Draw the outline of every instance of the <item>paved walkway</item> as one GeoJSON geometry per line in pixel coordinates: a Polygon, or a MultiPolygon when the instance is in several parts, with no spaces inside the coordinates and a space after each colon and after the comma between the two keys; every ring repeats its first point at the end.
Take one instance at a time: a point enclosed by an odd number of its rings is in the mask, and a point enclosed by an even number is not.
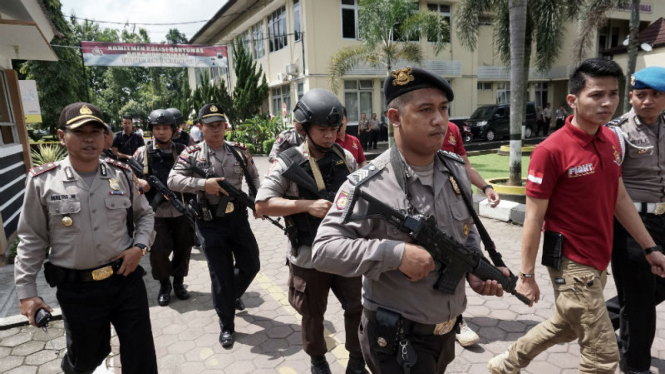
{"type": "MultiPolygon", "coordinates": [[[[160,373],[207,373],[277,373],[282,374],[309,373],[309,360],[302,350],[298,314],[288,305],[286,281],[288,272],[284,264],[286,238],[272,225],[266,222],[251,220],[261,251],[262,270],[243,298],[247,309],[236,316],[237,339],[233,349],[224,350],[218,342],[219,329],[216,316],[212,308],[208,270],[203,254],[195,250],[192,255],[189,275],[185,281],[193,297],[187,301],[174,300],[167,308],[158,306],[155,299],[160,285],[149,276],[145,278],[150,299],[150,311],[160,373]]],[[[486,366],[488,359],[506,349],[508,345],[536,324],[552,314],[553,292],[545,269],[538,265],[537,270],[539,284],[544,297],[534,308],[526,307],[511,295],[502,298],[480,297],[468,289],[468,306],[465,316],[467,323],[482,336],[479,344],[469,349],[456,348],[457,357],[448,368],[449,373],[487,373],[486,366]]],[[[0,330],[0,373],[60,373],[59,364],[64,351],[65,343],[62,321],[55,321],[50,330],[58,355],[52,351],[44,333],[39,329],[23,326],[0,330]]],[[[579,358],[579,345],[575,344],[557,345],[540,355],[523,373],[534,374],[576,374],[579,358]]],[[[334,374],[343,373],[348,356],[343,346],[344,338],[342,309],[336,299],[331,295],[325,323],[329,350],[327,356],[334,374]]],[[[488,230],[511,269],[518,271],[520,259],[519,251],[521,227],[485,218],[488,230]]],[[[658,331],[652,352],[652,371],[665,373],[665,315],[661,305],[658,331]]],[[[120,372],[117,338],[112,338],[113,352],[96,374],[120,372]]],[[[257,163],[263,175],[268,166],[265,158],[257,158],[257,163]]],[[[610,297],[615,294],[613,281],[609,280],[605,297],[610,297]]],[[[8,288],[8,280],[0,274],[0,290],[8,288]]],[[[149,269],[148,258],[143,258],[142,265],[149,269]]]]}

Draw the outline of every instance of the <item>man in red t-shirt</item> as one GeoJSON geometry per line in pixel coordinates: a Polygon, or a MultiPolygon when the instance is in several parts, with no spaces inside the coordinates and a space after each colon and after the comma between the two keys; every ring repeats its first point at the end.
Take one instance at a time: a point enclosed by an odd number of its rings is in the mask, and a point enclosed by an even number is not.
{"type": "Polygon", "coordinates": [[[580,346],[579,373],[615,373],[619,360],[617,343],[605,304],[603,294],[612,247],[614,215],[643,248],[654,273],[661,276],[665,275],[665,258],[645,228],[623,184],[621,177],[621,148],[616,133],[604,126],[612,117],[619,102],[619,81],[623,76],[621,68],[613,61],[602,59],[591,59],[583,62],[571,75],[567,102],[574,112],[567,120],[563,128],[546,139],[532,153],[527,182],[526,218],[522,236],[522,255],[520,280],[516,289],[536,303],[541,296],[534,273],[543,221],[545,232],[543,252],[556,258],[556,252],[548,249],[562,247],[560,262],[548,261],[547,267],[554,288],[555,300],[554,315],[536,326],[510,346],[509,350],[491,359],[487,367],[492,374],[516,373],[530,363],[539,353],[556,344],[577,340],[580,346]]]}
{"type": "Polygon", "coordinates": [[[351,153],[357,161],[359,168],[365,166],[367,163],[360,141],[356,137],[346,133],[347,123],[348,125],[348,119],[347,114],[345,106],[343,109],[344,115],[342,125],[339,130],[336,137],[336,143],[351,153]]]}
{"type": "Polygon", "coordinates": [[[465,163],[465,167],[470,178],[471,183],[479,189],[481,189],[487,198],[489,205],[493,208],[499,204],[500,200],[499,194],[482,178],[477,170],[473,168],[466,154],[466,151],[463,145],[463,140],[459,129],[457,125],[449,121],[448,125],[448,129],[441,149],[445,151],[456,153],[464,159],[465,163]]]}

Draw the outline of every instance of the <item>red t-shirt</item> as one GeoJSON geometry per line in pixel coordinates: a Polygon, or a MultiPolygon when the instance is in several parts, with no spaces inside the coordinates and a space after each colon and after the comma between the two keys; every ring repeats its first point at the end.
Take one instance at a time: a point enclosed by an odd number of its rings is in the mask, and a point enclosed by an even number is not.
{"type": "Polygon", "coordinates": [[[457,125],[449,121],[448,125],[448,129],[441,149],[446,151],[455,153],[461,156],[467,155],[465,149],[463,145],[463,140],[459,129],[457,125]]]}
{"type": "Polygon", "coordinates": [[[336,138],[336,143],[340,145],[343,148],[347,150],[353,155],[359,165],[366,160],[362,147],[359,140],[354,136],[346,134],[343,142],[338,138],[336,138]]]}
{"type": "Polygon", "coordinates": [[[527,196],[540,199],[548,199],[549,203],[545,216],[545,229],[563,234],[564,238],[563,255],[581,264],[591,266],[601,271],[606,269],[610,261],[613,235],[613,220],[618,193],[618,182],[621,175],[621,161],[620,146],[616,134],[605,126],[601,126],[598,132],[592,137],[569,123],[573,117],[569,116],[561,130],[554,133],[536,147],[531,156],[526,187],[527,196]]]}

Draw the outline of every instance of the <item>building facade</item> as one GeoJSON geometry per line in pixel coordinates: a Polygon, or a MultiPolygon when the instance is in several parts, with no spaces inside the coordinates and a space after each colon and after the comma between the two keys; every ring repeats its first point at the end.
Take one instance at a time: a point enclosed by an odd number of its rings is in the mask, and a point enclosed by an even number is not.
{"type": "Polygon", "coordinates": [[[23,201],[26,172],[32,167],[29,142],[21,99],[17,72],[13,70],[11,61],[15,59],[26,60],[40,60],[57,61],[57,57],[48,42],[54,37],[54,31],[40,0],[2,0],[0,4],[0,181],[0,222],[2,226],[0,233],[0,265],[4,253],[15,238],[19,214],[23,201]]]}
{"type": "MultiPolygon", "coordinates": [[[[358,20],[359,0],[272,0],[246,1],[228,0],[219,12],[189,41],[193,44],[243,44],[262,67],[271,88],[265,110],[276,116],[289,116],[299,98],[310,88],[329,88],[328,66],[331,56],[341,48],[358,45],[358,20]]],[[[493,42],[494,29],[490,17],[481,18],[477,48],[473,52],[461,45],[456,33],[455,16],[460,7],[460,0],[417,0],[419,8],[433,10],[449,21],[451,33],[450,43],[436,56],[425,35],[412,43],[420,43],[424,53],[423,68],[437,73],[450,81],[456,96],[451,106],[451,117],[469,117],[479,105],[510,102],[510,72],[499,60],[493,42]]],[[[554,109],[565,103],[568,87],[568,77],[573,68],[571,47],[578,34],[578,23],[571,21],[564,25],[564,40],[561,54],[549,71],[541,72],[531,69],[529,77],[529,100],[541,106],[549,102],[554,109]]],[[[381,86],[387,73],[386,69],[358,66],[346,75],[337,95],[347,108],[351,125],[356,123],[362,113],[380,115],[385,109],[381,86]]],[[[620,46],[627,37],[630,11],[619,9],[610,13],[607,25],[599,30],[588,56],[598,56],[604,51],[620,46]]],[[[654,0],[641,6],[641,28],[645,27],[665,13],[665,0],[654,0]]],[[[210,78],[218,82],[223,78],[230,88],[234,87],[236,78],[233,71],[231,55],[229,69],[211,69],[210,78]]],[[[197,85],[201,70],[190,68],[189,77],[192,88],[197,85]]],[[[638,68],[651,58],[647,52],[641,51],[638,60],[638,68]]],[[[409,66],[406,61],[395,66],[409,66]]]]}

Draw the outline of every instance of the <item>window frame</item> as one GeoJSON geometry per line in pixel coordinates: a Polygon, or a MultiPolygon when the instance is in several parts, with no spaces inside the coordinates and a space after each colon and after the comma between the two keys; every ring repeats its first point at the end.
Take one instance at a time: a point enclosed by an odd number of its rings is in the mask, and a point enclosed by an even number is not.
{"type": "Polygon", "coordinates": [[[253,43],[253,55],[254,59],[259,59],[265,56],[265,32],[264,34],[265,29],[263,19],[255,24],[251,28],[251,35],[253,43]]]}
{"type": "Polygon", "coordinates": [[[16,120],[16,116],[11,102],[9,88],[5,71],[2,69],[0,69],[0,88],[3,92],[4,97],[7,110],[8,117],[8,121],[4,121],[0,122],[0,127],[9,127],[10,129],[13,142],[11,143],[5,143],[2,135],[0,132],[0,147],[12,146],[20,143],[20,138],[19,140],[16,120]]]}
{"type": "Polygon", "coordinates": [[[341,6],[340,10],[341,32],[341,38],[344,40],[359,40],[359,19],[358,21],[359,0],[352,0],[354,3],[354,5],[344,4],[341,2],[344,0],[340,0],[340,4],[341,6]],[[355,37],[351,38],[352,37],[344,37],[344,10],[354,10],[354,21],[355,37]]]}
{"type": "Polygon", "coordinates": [[[375,112],[373,108],[374,92],[374,79],[348,79],[344,81],[344,105],[347,110],[347,114],[350,122],[356,123],[360,120],[362,111],[361,104],[361,94],[369,94],[369,99],[370,107],[366,114],[368,119],[371,118],[372,113],[375,112]],[[346,101],[347,97],[347,94],[355,94],[356,98],[356,104],[355,108],[351,108],[346,101]],[[347,88],[347,82],[355,82],[355,88],[347,88]],[[363,83],[371,82],[371,86],[363,86],[363,83]],[[354,114],[356,118],[353,120],[354,114]]]}
{"type": "Polygon", "coordinates": [[[283,6],[271,13],[268,17],[269,53],[276,52],[283,49],[288,46],[288,36],[286,20],[286,7],[283,6]]]}
{"type": "Polygon", "coordinates": [[[302,41],[302,20],[301,16],[302,12],[300,0],[293,0],[292,12],[293,20],[293,28],[294,42],[296,43],[302,41]]]}
{"type": "MultiPolygon", "coordinates": [[[[437,12],[440,18],[448,18],[449,33],[448,40],[452,40],[452,32],[453,28],[452,21],[453,20],[452,13],[452,5],[445,3],[427,3],[427,10],[437,12]],[[443,12],[441,7],[448,7],[448,12],[443,12]],[[431,9],[432,7],[436,7],[437,10],[431,9]]],[[[435,41],[430,40],[429,35],[425,35],[428,43],[434,43],[435,41]]]]}

